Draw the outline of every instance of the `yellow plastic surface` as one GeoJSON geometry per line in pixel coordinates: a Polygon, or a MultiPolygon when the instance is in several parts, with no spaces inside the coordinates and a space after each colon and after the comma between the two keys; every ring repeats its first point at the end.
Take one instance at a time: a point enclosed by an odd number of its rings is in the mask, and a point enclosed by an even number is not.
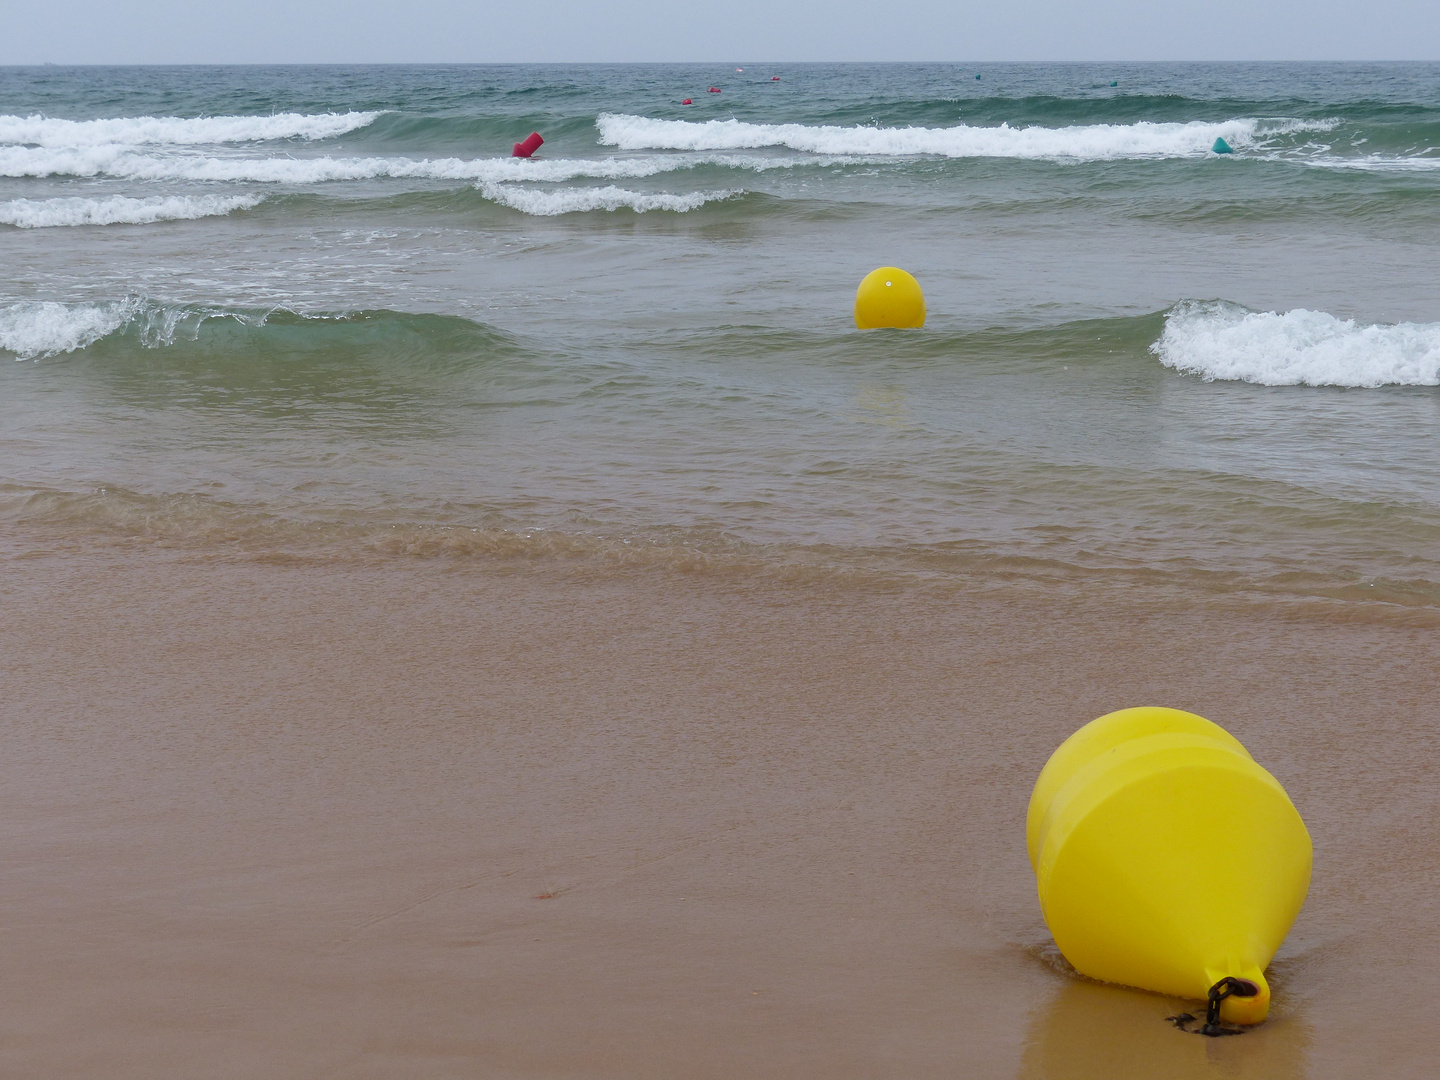
{"type": "Polygon", "coordinates": [[[1227,732],[1197,715],[1166,708],[1134,708],[1108,714],[1082,727],[1055,751],[1036,782],[1027,817],[1027,843],[1044,916],[1060,950],[1078,971],[1093,978],[1186,998],[1205,999],[1210,986],[1227,976],[1251,980],[1261,991],[1252,998],[1228,997],[1222,1004],[1221,1019],[1240,1024],[1259,1023],[1268,1014],[1270,994],[1263,974],[1303,904],[1310,879],[1312,846],[1303,822],[1281,785],[1227,732]]]}
{"type": "Polygon", "coordinates": [[[923,327],[927,315],[923,293],[917,280],[904,270],[886,265],[869,273],[861,282],[857,290],[854,308],[855,323],[859,329],[884,328],[914,328],[923,327]]]}

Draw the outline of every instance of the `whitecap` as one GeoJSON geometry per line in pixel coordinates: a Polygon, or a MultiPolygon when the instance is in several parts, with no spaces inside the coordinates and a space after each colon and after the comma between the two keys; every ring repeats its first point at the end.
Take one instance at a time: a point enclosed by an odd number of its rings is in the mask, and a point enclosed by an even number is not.
{"type": "Polygon", "coordinates": [[[729,150],[782,146],[796,150],[831,155],[981,157],[1063,160],[1093,160],[1206,156],[1218,137],[1238,148],[1252,146],[1260,137],[1306,130],[1330,130],[1335,121],[1270,120],[1243,118],[1215,122],[1104,124],[1071,126],[1062,128],[958,125],[944,128],[752,124],[734,119],[695,122],[606,113],[596,118],[600,143],[624,149],[729,150]]]}
{"type": "Polygon", "coordinates": [[[104,198],[60,197],[42,200],[17,199],[0,204],[0,223],[25,228],[35,228],[123,224],[145,224],[163,221],[186,220],[225,215],[241,209],[250,209],[264,200],[262,195],[155,196],[146,198],[134,198],[116,195],[104,198]]]}
{"type": "Polygon", "coordinates": [[[19,359],[30,359],[83,349],[120,329],[137,314],[140,306],[138,301],[127,300],[96,303],[65,304],[56,302],[29,301],[0,306],[0,350],[10,351],[19,359]]]}
{"type": "Polygon", "coordinates": [[[572,213],[629,209],[639,213],[654,211],[688,212],[713,201],[728,199],[739,193],[735,191],[716,191],[681,194],[636,192],[615,186],[553,190],[542,190],[511,185],[486,183],[479,186],[482,194],[491,201],[533,216],[555,216],[572,213]]]}
{"type": "Polygon", "coordinates": [[[386,178],[399,178],[501,183],[524,181],[558,183],[580,178],[609,179],[641,178],[705,166],[755,171],[802,166],[817,167],[851,163],[852,159],[774,158],[739,155],[653,155],[631,158],[529,160],[512,158],[456,158],[416,159],[400,157],[221,157],[201,153],[145,154],[114,145],[84,148],[49,149],[32,147],[0,147],[0,177],[99,176],[148,181],[183,180],[193,181],[308,184],[386,178]]]}
{"type": "MultiPolygon", "coordinates": [[[[1308,160],[1306,164],[1322,168],[1357,170],[1372,172],[1393,172],[1408,173],[1440,170],[1440,157],[1416,155],[1412,156],[1378,155],[1367,155],[1358,157],[1326,156],[1308,160]]],[[[1427,148],[1426,155],[1431,154],[1427,148]]]]}
{"type": "Polygon", "coordinates": [[[26,145],[47,148],[71,148],[107,145],[200,145],[252,142],[294,138],[322,141],[369,125],[383,113],[379,111],[351,111],[314,114],[286,113],[256,116],[227,116],[192,118],[142,116],[78,121],[40,116],[0,115],[0,145],[26,145]]]}
{"type": "Polygon", "coordinates": [[[1321,311],[1257,312],[1232,303],[1186,301],[1169,311],[1162,335],[1150,348],[1165,366],[1209,380],[1237,380],[1266,385],[1373,387],[1389,385],[1440,385],[1440,323],[1362,324],[1321,311]]]}

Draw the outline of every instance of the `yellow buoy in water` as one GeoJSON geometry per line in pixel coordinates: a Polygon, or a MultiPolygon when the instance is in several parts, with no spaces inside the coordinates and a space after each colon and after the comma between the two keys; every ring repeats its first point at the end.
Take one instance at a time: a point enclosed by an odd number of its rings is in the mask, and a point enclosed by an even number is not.
{"type": "Polygon", "coordinates": [[[854,307],[854,318],[859,329],[881,328],[916,328],[924,326],[926,315],[924,296],[918,281],[907,272],[896,267],[884,266],[867,274],[858,287],[854,307]]]}
{"type": "Polygon", "coordinates": [[[1081,728],[1054,752],[1037,780],[1027,816],[1027,842],[1045,920],[1060,950],[1078,971],[1093,978],[1185,998],[1219,999],[1219,1019],[1240,1024],[1257,1024],[1269,1014],[1270,992],[1263,974],[1303,904],[1310,880],[1312,847],[1305,825],[1281,785],[1227,731],[1196,715],[1168,708],[1132,708],[1104,715],[1081,728]]]}

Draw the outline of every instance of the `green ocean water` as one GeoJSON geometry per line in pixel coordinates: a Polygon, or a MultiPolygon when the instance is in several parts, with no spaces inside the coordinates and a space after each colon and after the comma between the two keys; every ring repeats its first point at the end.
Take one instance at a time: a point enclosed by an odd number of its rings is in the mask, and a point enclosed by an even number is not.
{"type": "Polygon", "coordinates": [[[993,575],[1177,587],[1423,614],[1440,606],[1440,67],[1433,65],[746,65],[745,70],[701,66],[0,69],[0,516],[11,528],[296,549],[469,553],[653,551],[656,558],[958,577],[993,575]],[[925,286],[930,318],[923,331],[855,331],[849,313],[857,280],[880,264],[903,265],[925,286]],[[547,140],[534,160],[512,160],[509,146],[535,129],[547,140]]]}

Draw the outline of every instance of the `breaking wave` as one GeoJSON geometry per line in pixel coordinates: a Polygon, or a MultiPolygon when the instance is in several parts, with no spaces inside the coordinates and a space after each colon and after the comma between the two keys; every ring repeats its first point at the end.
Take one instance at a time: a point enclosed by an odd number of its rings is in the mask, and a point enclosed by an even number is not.
{"type": "Polygon", "coordinates": [[[221,157],[195,153],[168,155],[143,154],[117,145],[86,148],[47,149],[28,147],[0,147],[0,177],[97,176],[149,181],[173,180],[305,184],[385,178],[504,182],[562,182],[579,178],[610,179],[640,178],[709,166],[754,171],[853,163],[851,159],[778,158],[732,155],[658,155],[630,158],[529,160],[512,158],[453,158],[417,159],[402,157],[221,157]]]}
{"type": "Polygon", "coordinates": [[[17,359],[31,359],[76,351],[85,348],[127,324],[137,313],[133,301],[69,304],[54,302],[30,301],[10,304],[0,308],[0,349],[13,353],[17,359]]]}
{"type": "Polygon", "coordinates": [[[1163,331],[1151,348],[1165,366],[1209,380],[1236,380],[1272,386],[1289,385],[1368,387],[1392,385],[1440,386],[1440,323],[1362,324],[1321,311],[1298,309],[1283,313],[1253,311],[1233,303],[1186,301],[1169,311],[1163,331]]]}
{"type": "Polygon", "coordinates": [[[109,359],[148,355],[153,350],[165,350],[176,364],[203,359],[210,368],[228,367],[253,373],[263,387],[275,384],[276,369],[266,366],[271,360],[292,369],[314,362],[330,363],[347,372],[364,362],[435,368],[458,361],[515,351],[509,336],[487,325],[457,316],[377,310],[306,314],[287,309],[258,309],[168,304],[137,295],[110,301],[68,303],[29,301],[0,305],[0,354],[11,353],[18,360],[34,360],[87,350],[109,359]]]}
{"type": "MultiPolygon", "coordinates": [[[[1352,158],[1329,156],[1316,159],[1307,163],[1318,167],[1376,172],[1414,173],[1440,170],[1440,157],[1415,155],[1402,156],[1371,154],[1352,158]]],[[[1432,151],[1426,148],[1426,155],[1432,151]]]]}
{"type": "Polygon", "coordinates": [[[111,118],[81,121],[40,116],[0,115],[0,145],[20,145],[47,148],[69,148],[111,145],[198,145],[253,142],[298,138],[310,141],[327,139],[367,126],[382,115],[381,111],[309,114],[287,113],[259,116],[227,116],[192,118],[154,117],[111,118]]]}
{"type": "Polygon", "coordinates": [[[133,198],[118,195],[100,199],[63,197],[40,200],[17,199],[0,204],[0,223],[23,228],[36,228],[122,224],[145,224],[163,221],[188,220],[223,215],[258,205],[265,197],[257,195],[222,196],[218,195],[133,198]]]}
{"type": "Polygon", "coordinates": [[[1198,157],[1208,153],[1218,137],[1238,148],[1253,146],[1267,135],[1330,129],[1334,121],[1268,120],[1245,118],[1215,122],[1103,124],[1056,127],[976,127],[963,124],[942,128],[912,127],[829,126],[755,124],[732,119],[695,122],[603,113],[596,119],[600,143],[626,150],[659,149],[702,151],[779,147],[827,155],[985,157],[1065,160],[1093,160],[1198,157]]]}
{"type": "Polygon", "coordinates": [[[699,192],[684,194],[658,193],[644,193],[613,186],[546,191],[510,185],[485,183],[478,186],[484,197],[496,203],[532,216],[558,216],[563,214],[628,209],[638,213],[653,211],[666,211],[682,213],[697,209],[709,202],[726,200],[741,193],[734,190],[699,192]]]}

